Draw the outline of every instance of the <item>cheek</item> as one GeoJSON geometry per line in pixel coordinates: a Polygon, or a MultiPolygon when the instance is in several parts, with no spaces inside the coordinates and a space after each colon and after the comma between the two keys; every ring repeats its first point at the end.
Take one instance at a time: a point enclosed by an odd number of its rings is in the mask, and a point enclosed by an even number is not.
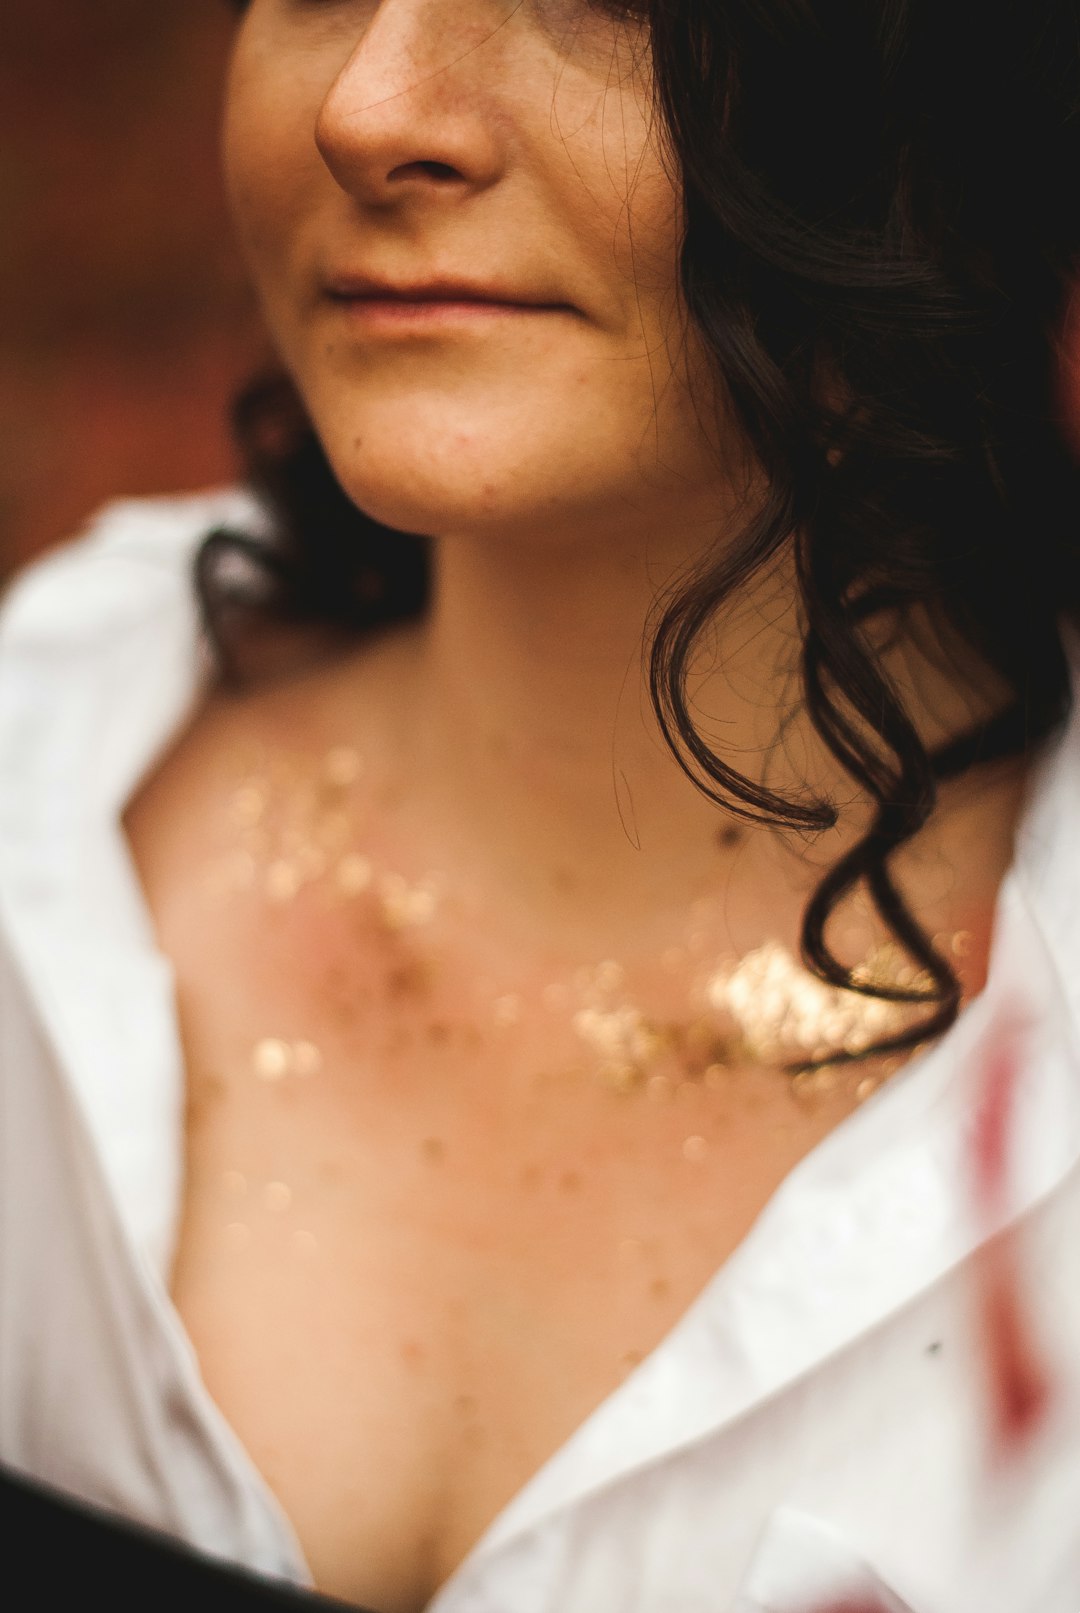
{"type": "Polygon", "coordinates": [[[246,70],[242,63],[233,67],[223,129],[223,161],[227,189],[237,233],[257,283],[268,293],[288,265],[291,246],[297,240],[318,182],[318,160],[313,137],[315,115],[295,86],[246,70]]]}
{"type": "Polygon", "coordinates": [[[671,179],[661,155],[662,146],[648,76],[628,59],[625,48],[611,54],[603,80],[567,71],[559,77],[543,122],[547,145],[542,165],[558,177],[562,203],[573,206],[584,240],[591,236],[610,268],[613,247],[619,272],[644,290],[672,283],[676,272],[681,210],[677,184],[671,179]],[[643,272],[649,286],[640,285],[643,272]]]}
{"type": "Polygon", "coordinates": [[[681,329],[681,321],[671,319],[682,308],[679,281],[679,256],[681,241],[681,212],[678,199],[666,177],[645,172],[633,185],[623,205],[617,260],[619,269],[632,287],[638,307],[650,307],[661,326],[681,329]]]}

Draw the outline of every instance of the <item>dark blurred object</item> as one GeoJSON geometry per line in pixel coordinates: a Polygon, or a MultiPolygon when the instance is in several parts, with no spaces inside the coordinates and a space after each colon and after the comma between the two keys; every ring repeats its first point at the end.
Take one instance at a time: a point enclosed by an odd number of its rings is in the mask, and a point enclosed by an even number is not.
{"type": "Polygon", "coordinates": [[[217,0],[2,0],[0,21],[0,577],[42,547],[72,532],[108,496],[182,490],[226,481],[236,473],[225,417],[231,395],[265,359],[265,344],[231,237],[219,170],[220,101],[234,14],[217,0]]]}
{"type": "Polygon", "coordinates": [[[1067,436],[1076,455],[1080,459],[1080,264],[1077,264],[1078,280],[1072,298],[1062,338],[1061,392],[1063,419],[1067,436]]]}
{"type": "Polygon", "coordinates": [[[347,1605],[312,1596],[212,1563],[149,1531],[123,1525],[0,1471],[0,1535],[4,1539],[5,1579],[10,1587],[22,1586],[10,1608],[61,1609],[85,1605],[91,1596],[101,1598],[110,1613],[144,1613],[148,1609],[190,1607],[208,1613],[219,1608],[234,1613],[268,1613],[272,1610],[343,1609],[347,1605]]]}

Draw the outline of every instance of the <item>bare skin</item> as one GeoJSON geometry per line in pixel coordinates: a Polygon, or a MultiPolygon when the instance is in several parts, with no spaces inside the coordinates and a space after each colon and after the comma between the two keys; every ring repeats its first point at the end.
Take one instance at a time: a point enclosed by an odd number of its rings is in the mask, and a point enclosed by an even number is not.
{"type": "MultiPolygon", "coordinates": [[[[208,708],[132,807],[127,823],[163,948],[175,964],[189,1077],[186,1190],[172,1289],[210,1389],[293,1520],[320,1588],[385,1613],[421,1610],[512,1496],[674,1325],[742,1238],[789,1169],[855,1107],[860,1084],[882,1074],[877,1062],[859,1063],[828,1091],[798,1096],[788,1075],[758,1067],[734,1069],[717,1089],[689,1085],[661,1099],[611,1092],[575,1050],[565,1014],[541,1008],[542,985],[588,959],[628,959],[645,996],[677,1016],[680,984],[658,961],[657,948],[685,932],[682,892],[644,912],[630,948],[616,921],[557,925],[486,886],[482,933],[449,919],[431,941],[439,964],[430,980],[410,976],[399,940],[352,922],[314,886],[284,903],[256,891],[222,899],[204,878],[225,846],[229,801],[252,753],[316,775],[326,750],[347,735],[373,764],[380,802],[402,800],[392,752],[395,702],[387,687],[400,647],[388,646],[355,663],[208,708]],[[252,1052],[266,1037],[315,1043],[322,1067],[308,1079],[259,1080],[252,1052]],[[509,1029],[472,1009],[468,985],[504,959],[496,989],[516,992],[525,1008],[509,1029]]],[[[1009,859],[1007,783],[956,808],[950,853],[923,851],[927,919],[971,926],[1009,859]]],[[[793,934],[799,914],[790,859],[750,837],[713,846],[714,893],[739,895],[741,875],[775,869],[757,938],[793,934]]],[[[380,843],[411,873],[430,867],[408,811],[381,808],[362,844],[380,843]]],[[[564,859],[527,870],[567,910],[591,874],[564,859]]],[[[442,853],[469,821],[439,817],[431,842],[442,853]]],[[[977,986],[986,928],[963,967],[977,986]]]]}
{"type": "MultiPolygon", "coordinates": [[[[863,1070],[807,1102],[775,1070],[734,1069],[726,1083],[657,1102],[608,1090],[576,1055],[566,1018],[543,1007],[543,986],[592,961],[619,960],[658,1016],[687,1012],[666,956],[685,941],[695,901],[710,903],[709,942],[739,954],[774,938],[796,951],[801,909],[821,870],[856,831],[864,808],[785,695],[796,636],[789,582],[779,574],[731,609],[698,685],[699,711],[748,770],[830,791],[844,808],[840,828],[809,847],[730,827],[686,780],[661,744],[642,683],[639,648],[656,589],[738,522],[755,480],[724,426],[715,386],[677,311],[677,201],[650,124],[641,36],[573,0],[555,4],[254,1],[238,42],[226,145],[236,210],[270,322],[344,486],[380,520],[438,537],[436,599],[426,620],[241,698],[212,700],[133,805],[126,824],[162,944],[175,966],[189,1076],[186,1193],[172,1288],[211,1391],[287,1509],[322,1588],[387,1613],[421,1610],[509,1499],[672,1327],[743,1237],[786,1172],[853,1108],[863,1070]],[[431,927],[435,971],[410,974],[397,939],[349,920],[313,888],[274,904],[260,891],[213,898],[202,876],[221,854],[230,800],[252,756],[312,777],[342,744],[365,758],[365,843],[409,879],[435,868],[469,900],[431,927]],[[322,1067],[307,1079],[260,1080],[252,1053],[266,1039],[314,1044],[322,1067]],[[445,284],[484,273],[511,308],[476,315],[445,284]],[[479,978],[522,1005],[510,1027],[484,1016],[471,994],[479,978]],[[428,310],[403,316],[369,287],[428,285],[428,310]]],[[[952,791],[900,871],[927,927],[972,932],[966,984],[977,989],[1023,784],[1013,769],[952,791]]],[[[896,657],[924,733],[952,730],[982,704],[924,658],[896,657]]],[[[851,914],[855,954],[877,936],[851,914]]]]}

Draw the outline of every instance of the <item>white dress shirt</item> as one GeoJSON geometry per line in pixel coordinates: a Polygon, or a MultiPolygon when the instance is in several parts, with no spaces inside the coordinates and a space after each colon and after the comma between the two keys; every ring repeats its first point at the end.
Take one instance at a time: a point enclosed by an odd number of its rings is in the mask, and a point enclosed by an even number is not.
{"type": "MultiPolygon", "coordinates": [[[[784,1181],[745,1240],[666,1338],[513,1498],[432,1603],[433,1613],[798,1613],[873,1594],[884,1613],[1080,1613],[1080,719],[1075,719],[1042,759],[997,908],[989,983],[949,1033],[830,1134],[784,1181]],[[1050,1414],[1010,1463],[994,1455],[976,1252],[988,1233],[972,1203],[972,1124],[985,1058],[1006,1022],[1022,1024],[1023,1050],[1003,1220],[1015,1227],[1028,1324],[1051,1382],[1050,1414]]],[[[190,580],[194,549],[215,523],[258,527],[259,510],[244,492],[116,505],[99,517],[88,537],[46,557],[12,585],[0,614],[0,1462],[255,1571],[305,1584],[310,1576],[288,1519],[207,1391],[166,1287],[181,1188],[184,1078],[168,961],[160,955],[119,821],[125,804],[197,702],[210,669],[190,580]]]]}

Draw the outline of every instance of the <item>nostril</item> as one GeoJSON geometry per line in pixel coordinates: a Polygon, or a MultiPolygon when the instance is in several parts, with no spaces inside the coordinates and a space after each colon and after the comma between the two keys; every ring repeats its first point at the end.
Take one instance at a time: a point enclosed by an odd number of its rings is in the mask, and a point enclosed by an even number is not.
{"type": "Polygon", "coordinates": [[[459,171],[451,165],[434,160],[423,160],[400,165],[393,170],[390,176],[393,179],[424,177],[441,182],[457,180],[462,177],[459,171]]]}

